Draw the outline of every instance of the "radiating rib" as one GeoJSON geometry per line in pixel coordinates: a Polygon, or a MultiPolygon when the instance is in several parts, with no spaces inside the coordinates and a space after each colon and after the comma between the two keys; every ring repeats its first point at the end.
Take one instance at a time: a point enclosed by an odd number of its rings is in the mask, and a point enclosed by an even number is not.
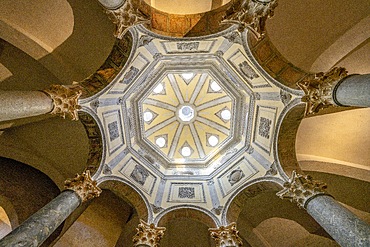
{"type": "Polygon", "coordinates": [[[201,105],[197,106],[196,110],[199,111],[200,111],[207,108],[220,104],[230,102],[231,100],[229,96],[223,96],[223,97],[207,102],[201,105]]]}
{"type": "Polygon", "coordinates": [[[204,73],[203,73],[200,78],[195,88],[194,89],[193,94],[192,94],[190,99],[189,102],[190,104],[194,104],[195,101],[204,84],[204,83],[208,76],[208,74],[204,73]]]}
{"type": "Polygon", "coordinates": [[[147,99],[142,103],[151,105],[155,106],[169,110],[176,112],[174,111],[176,111],[176,107],[174,107],[174,106],[164,102],[152,99],[147,98],[147,99]]]}
{"type": "Polygon", "coordinates": [[[177,98],[178,98],[180,104],[184,104],[184,100],[177,83],[176,79],[173,74],[168,74],[168,77],[173,89],[175,93],[177,98]]]}
{"type": "Polygon", "coordinates": [[[177,129],[171,144],[170,150],[168,156],[170,157],[168,158],[173,158],[174,154],[175,151],[178,145],[179,138],[181,134],[184,127],[184,124],[180,123],[177,129]]]}
{"type": "Polygon", "coordinates": [[[203,148],[203,147],[199,138],[199,136],[193,123],[189,124],[190,129],[198,151],[200,158],[203,158],[205,155],[203,148]]]}
{"type": "Polygon", "coordinates": [[[161,129],[175,121],[176,121],[176,117],[175,116],[173,117],[168,119],[155,126],[154,126],[145,132],[146,136],[147,137],[148,137],[154,133],[155,132],[161,129]]]}
{"type": "Polygon", "coordinates": [[[202,117],[198,116],[197,119],[197,121],[201,122],[216,129],[217,130],[225,134],[225,135],[229,135],[230,132],[229,129],[228,129],[221,125],[217,123],[202,117]]]}

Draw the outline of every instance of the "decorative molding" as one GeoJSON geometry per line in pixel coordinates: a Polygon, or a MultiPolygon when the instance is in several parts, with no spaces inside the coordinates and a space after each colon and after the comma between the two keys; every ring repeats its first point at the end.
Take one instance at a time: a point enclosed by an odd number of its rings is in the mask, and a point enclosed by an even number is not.
{"type": "Polygon", "coordinates": [[[92,112],[85,112],[88,108],[83,108],[79,113],[79,120],[84,126],[87,136],[89,140],[89,151],[87,163],[87,168],[92,174],[96,173],[101,165],[101,160],[104,160],[105,152],[103,147],[106,140],[105,136],[102,134],[101,129],[102,129],[101,122],[95,117],[94,119],[92,112]]]}
{"type": "Polygon", "coordinates": [[[215,240],[216,247],[226,247],[230,246],[239,247],[243,245],[242,240],[238,235],[239,231],[237,231],[235,222],[232,223],[226,226],[221,226],[218,228],[211,228],[209,229],[211,237],[215,240]]]}
{"type": "Polygon", "coordinates": [[[304,208],[306,209],[308,202],[318,195],[327,195],[324,190],[328,187],[325,183],[319,181],[313,180],[310,175],[303,175],[297,174],[294,170],[291,177],[288,181],[284,183],[284,189],[275,194],[282,199],[287,199],[297,204],[299,208],[304,208]]]}
{"type": "Polygon", "coordinates": [[[244,61],[238,65],[241,72],[248,78],[252,80],[252,79],[256,78],[260,77],[259,76],[254,70],[247,62],[248,61],[244,61]]]}
{"type": "Polygon", "coordinates": [[[280,98],[282,102],[284,105],[285,106],[291,101],[292,97],[293,96],[289,93],[281,89],[280,90],[280,98]]]}
{"type": "Polygon", "coordinates": [[[272,120],[269,119],[264,117],[260,117],[260,121],[258,129],[258,134],[263,137],[267,139],[271,138],[270,137],[270,131],[272,120]]]}
{"type": "Polygon", "coordinates": [[[135,181],[141,185],[144,185],[148,176],[150,175],[149,173],[143,166],[139,165],[135,165],[134,169],[133,170],[130,175],[131,178],[135,180],[135,181]]]}
{"type": "Polygon", "coordinates": [[[241,180],[245,175],[242,170],[241,170],[239,166],[238,168],[234,170],[227,176],[228,180],[228,181],[230,184],[232,186],[241,180]]]}
{"type": "Polygon", "coordinates": [[[115,28],[114,36],[119,39],[123,37],[130,27],[141,24],[150,23],[150,21],[143,13],[138,10],[139,8],[134,4],[134,0],[126,0],[122,7],[119,8],[114,10],[105,9],[105,11],[108,15],[109,19],[116,25],[116,30],[115,28]]]}
{"type": "Polygon", "coordinates": [[[265,176],[274,176],[278,174],[277,166],[276,162],[273,162],[268,170],[266,171],[265,176]]]}
{"type": "Polygon", "coordinates": [[[242,39],[239,33],[240,32],[234,31],[233,32],[227,33],[227,34],[222,37],[225,37],[229,42],[233,43],[242,44],[242,39]]]}
{"type": "Polygon", "coordinates": [[[313,115],[317,113],[322,109],[326,108],[330,106],[336,106],[336,105],[333,99],[333,91],[338,82],[342,79],[348,75],[346,69],[341,67],[334,67],[329,71],[325,73],[321,72],[316,74],[314,78],[310,80],[304,80],[297,83],[298,87],[304,91],[305,95],[302,97],[302,101],[306,103],[305,116],[313,115]]]}
{"type": "Polygon", "coordinates": [[[43,90],[46,94],[50,96],[52,100],[54,105],[53,110],[49,113],[54,115],[58,115],[64,118],[68,116],[73,120],[78,121],[78,111],[82,107],[78,104],[78,100],[82,93],[82,87],[78,85],[51,85],[49,89],[43,90]]]}
{"type": "Polygon", "coordinates": [[[265,34],[265,25],[267,18],[271,18],[273,16],[275,7],[278,5],[276,0],[267,0],[262,2],[254,0],[238,0],[227,10],[226,14],[220,24],[237,24],[239,27],[239,31],[242,32],[247,28],[259,39],[265,34]]]}
{"type": "Polygon", "coordinates": [[[178,43],[177,44],[177,49],[183,51],[193,51],[193,50],[197,51],[199,47],[200,42],[180,42],[178,43]]]}
{"type": "Polygon", "coordinates": [[[69,179],[66,180],[64,184],[65,184],[65,189],[69,190],[73,190],[81,199],[83,203],[89,200],[99,196],[102,191],[97,185],[97,182],[91,178],[90,172],[89,170],[85,170],[81,175],[77,174],[75,178],[69,179]]]}
{"type": "Polygon", "coordinates": [[[195,198],[195,191],[194,187],[179,187],[178,196],[178,198],[186,198],[191,199],[195,198]]]}
{"type": "Polygon", "coordinates": [[[150,36],[146,35],[144,35],[140,37],[139,42],[139,47],[149,45],[150,43],[154,38],[150,36]]]}
{"type": "Polygon", "coordinates": [[[153,211],[153,213],[157,214],[164,210],[165,209],[161,207],[153,204],[150,204],[153,211]]]}
{"type": "Polygon", "coordinates": [[[149,224],[144,221],[140,219],[140,223],[136,229],[137,231],[136,235],[133,238],[133,246],[135,247],[145,245],[143,246],[155,247],[159,247],[159,243],[163,236],[166,229],[165,227],[156,227],[153,223],[149,224]]]}

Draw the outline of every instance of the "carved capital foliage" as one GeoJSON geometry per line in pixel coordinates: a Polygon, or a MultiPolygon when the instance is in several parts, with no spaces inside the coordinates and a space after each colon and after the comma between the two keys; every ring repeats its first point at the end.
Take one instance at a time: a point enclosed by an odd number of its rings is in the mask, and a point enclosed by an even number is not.
{"type": "Polygon", "coordinates": [[[82,201],[83,202],[84,202],[99,196],[101,192],[101,189],[97,186],[97,182],[91,178],[89,170],[85,170],[81,175],[77,174],[75,178],[65,180],[65,189],[72,190],[78,194],[82,201]]]}
{"type": "Polygon", "coordinates": [[[265,25],[267,18],[273,17],[274,11],[277,5],[277,0],[236,0],[231,7],[227,10],[226,14],[223,18],[221,24],[235,24],[239,25],[239,31],[241,32],[245,30],[245,28],[249,28],[255,36],[259,39],[265,34],[265,25]]]}
{"type": "Polygon", "coordinates": [[[221,226],[218,228],[211,228],[209,229],[211,236],[215,241],[216,245],[216,247],[225,247],[232,246],[239,247],[243,244],[241,239],[238,235],[239,231],[237,231],[236,227],[236,223],[232,223],[226,226],[221,226]]]}
{"type": "Polygon", "coordinates": [[[312,80],[304,80],[297,83],[298,87],[303,90],[306,95],[302,97],[302,101],[307,103],[306,104],[305,116],[313,115],[319,112],[319,110],[323,109],[327,107],[335,105],[332,95],[335,87],[340,80],[348,75],[346,69],[339,67],[335,67],[326,73],[317,73],[312,80]]]}
{"type": "Polygon", "coordinates": [[[135,0],[126,0],[122,7],[118,8],[119,9],[112,10],[106,9],[105,11],[108,15],[109,19],[116,25],[116,30],[115,28],[114,36],[119,39],[121,39],[130,27],[137,25],[146,23],[150,23],[150,21],[144,14],[140,12],[136,3],[135,0]]]}
{"type": "Polygon", "coordinates": [[[49,113],[54,115],[58,115],[64,118],[67,116],[74,120],[78,121],[78,111],[81,107],[78,104],[78,100],[82,93],[82,87],[77,85],[51,85],[49,89],[43,90],[46,94],[50,96],[53,101],[54,106],[52,111],[49,113]]]}
{"type": "Polygon", "coordinates": [[[315,196],[322,194],[326,194],[325,190],[328,186],[324,183],[319,181],[313,180],[311,176],[307,175],[303,175],[297,174],[294,170],[291,177],[288,182],[284,183],[284,189],[280,191],[275,195],[279,196],[282,199],[287,199],[291,201],[296,203],[300,208],[305,208],[310,200],[315,196]]]}
{"type": "Polygon", "coordinates": [[[149,224],[142,220],[140,220],[140,224],[138,226],[136,235],[133,238],[133,245],[134,247],[142,245],[147,245],[151,247],[159,247],[159,243],[163,236],[166,229],[165,227],[155,227],[154,223],[150,224],[149,224]]]}

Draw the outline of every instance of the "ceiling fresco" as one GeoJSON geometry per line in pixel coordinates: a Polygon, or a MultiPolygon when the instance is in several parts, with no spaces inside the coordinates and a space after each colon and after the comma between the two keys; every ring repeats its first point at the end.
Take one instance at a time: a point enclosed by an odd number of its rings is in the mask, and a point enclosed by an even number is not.
{"type": "Polygon", "coordinates": [[[242,189],[258,181],[272,181],[282,184],[286,177],[280,166],[276,152],[277,134],[284,115],[293,107],[300,103],[301,92],[283,86],[269,76],[257,63],[251,54],[246,39],[247,31],[241,33],[234,27],[213,35],[199,38],[170,38],[155,34],[140,26],[129,29],[133,39],[133,48],[126,65],[108,87],[92,97],[80,100],[83,111],[91,115],[98,123],[101,129],[104,148],[101,166],[94,178],[100,183],[109,180],[118,180],[130,185],[141,195],[149,208],[149,221],[157,222],[166,212],[181,207],[195,208],[204,212],[211,216],[217,224],[226,221],[225,216],[229,202],[242,189]]]}

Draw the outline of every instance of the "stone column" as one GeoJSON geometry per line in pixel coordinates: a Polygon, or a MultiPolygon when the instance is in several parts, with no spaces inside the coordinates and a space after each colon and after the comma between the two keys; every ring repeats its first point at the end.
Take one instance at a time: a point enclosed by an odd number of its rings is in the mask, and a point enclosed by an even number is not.
{"type": "Polygon", "coordinates": [[[163,236],[166,229],[165,227],[156,227],[153,223],[149,224],[142,220],[140,220],[140,224],[139,224],[137,229],[137,233],[133,238],[133,246],[136,247],[159,247],[159,243],[163,236]]]}
{"type": "Polygon", "coordinates": [[[17,246],[40,246],[51,234],[81,203],[100,195],[101,191],[97,186],[96,181],[93,181],[90,176],[90,172],[88,170],[72,179],[66,180],[65,185],[66,190],[64,191],[57,197],[29,218],[18,227],[2,239],[0,241],[0,247],[17,246]]]}
{"type": "Polygon", "coordinates": [[[313,79],[309,80],[304,80],[297,83],[298,86],[305,92],[305,96],[302,97],[302,101],[306,102],[306,107],[305,116],[313,115],[317,113],[322,109],[332,106],[353,106],[370,107],[370,75],[347,75],[347,71],[343,68],[339,68],[335,67],[326,73],[317,73],[313,79]]]}
{"type": "Polygon", "coordinates": [[[237,231],[236,224],[237,223],[232,223],[226,226],[221,226],[218,228],[211,228],[209,229],[211,236],[215,241],[216,245],[216,247],[239,247],[243,245],[242,240],[238,235],[239,231],[237,231]]]}
{"type": "Polygon", "coordinates": [[[104,8],[112,10],[120,8],[125,2],[125,0],[98,0],[99,2],[104,8]]]}
{"type": "Polygon", "coordinates": [[[0,91],[0,121],[6,121],[20,118],[29,117],[50,113],[54,115],[58,115],[64,118],[68,116],[73,120],[78,120],[78,114],[77,110],[80,108],[78,104],[78,99],[82,93],[82,89],[80,86],[72,85],[52,85],[50,88],[42,91],[0,91]]]}
{"type": "Polygon", "coordinates": [[[370,74],[366,74],[364,75],[350,75],[346,77],[339,81],[333,90],[333,99],[335,103],[340,106],[351,106],[370,107],[370,74]]]}
{"type": "Polygon", "coordinates": [[[276,194],[283,199],[289,199],[291,202],[295,202],[300,208],[304,208],[327,232],[336,241],[342,246],[349,247],[365,247],[370,246],[370,225],[360,219],[355,215],[337,202],[329,195],[325,193],[326,184],[314,180],[308,175],[303,176],[293,172],[289,181],[284,184],[284,189],[276,194]]]}
{"type": "Polygon", "coordinates": [[[34,116],[45,114],[51,112],[53,108],[52,99],[42,92],[36,91],[0,91],[0,122],[3,121],[13,120],[13,119],[29,117],[34,116]]]}

